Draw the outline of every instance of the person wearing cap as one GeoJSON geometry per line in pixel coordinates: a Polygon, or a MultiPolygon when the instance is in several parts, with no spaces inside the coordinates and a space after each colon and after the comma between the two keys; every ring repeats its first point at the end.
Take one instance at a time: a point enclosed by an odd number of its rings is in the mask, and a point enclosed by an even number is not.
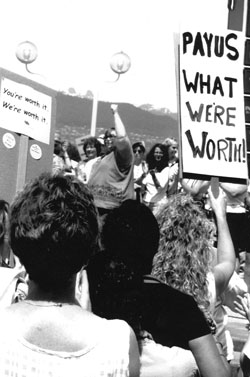
{"type": "Polygon", "coordinates": [[[106,214],[110,210],[119,206],[126,199],[135,199],[133,180],[133,164],[134,158],[131,143],[127,135],[125,127],[118,113],[118,106],[113,104],[111,106],[111,110],[113,114],[115,127],[105,131],[104,141],[106,148],[106,154],[93,165],[90,178],[89,177],[88,185],[94,197],[95,204],[101,216],[106,214]]]}
{"type": "Polygon", "coordinates": [[[148,167],[146,162],[144,158],[145,152],[145,143],[142,141],[138,141],[140,142],[136,142],[132,145],[134,156],[134,188],[136,195],[136,199],[141,202],[142,200],[142,193],[143,195],[142,188],[142,182],[143,180],[146,176],[148,172],[148,167]]]}

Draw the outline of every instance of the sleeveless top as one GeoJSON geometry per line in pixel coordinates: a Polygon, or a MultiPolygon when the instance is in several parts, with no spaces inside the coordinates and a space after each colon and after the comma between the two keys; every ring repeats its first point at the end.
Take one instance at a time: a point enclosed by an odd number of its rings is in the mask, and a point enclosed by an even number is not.
{"type": "MultiPolygon", "coordinates": [[[[18,330],[13,323],[6,323],[6,317],[5,322],[2,326],[0,342],[0,376],[31,377],[39,376],[40,377],[99,377],[103,376],[114,377],[127,377],[129,374],[128,368],[129,364],[129,349],[130,329],[126,322],[119,320],[108,320],[100,318],[100,322],[93,332],[93,341],[82,350],[74,352],[59,352],[41,348],[26,341],[23,337],[18,335],[18,330]]],[[[0,320],[3,318],[0,313],[0,320]]]]}
{"type": "MultiPolygon", "coordinates": [[[[133,163],[129,163],[130,156],[128,152],[128,162],[125,164],[126,168],[123,172],[119,168],[116,159],[116,155],[114,151],[112,152],[100,159],[99,158],[92,167],[91,173],[89,178],[88,185],[94,197],[95,204],[98,208],[111,209],[118,207],[122,202],[128,199],[135,199],[133,176],[133,163]]],[[[130,145],[124,137],[123,139],[116,142],[127,147],[128,151],[130,150],[130,145]]]]}

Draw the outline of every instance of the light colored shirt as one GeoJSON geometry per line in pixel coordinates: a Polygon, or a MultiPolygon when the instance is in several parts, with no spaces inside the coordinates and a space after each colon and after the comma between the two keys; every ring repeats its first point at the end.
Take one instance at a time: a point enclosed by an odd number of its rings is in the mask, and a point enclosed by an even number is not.
{"type": "Polygon", "coordinates": [[[156,186],[153,179],[151,174],[149,172],[147,175],[144,179],[143,182],[146,188],[145,194],[143,200],[147,203],[157,203],[166,197],[166,191],[168,186],[169,176],[169,167],[165,167],[161,172],[156,172],[155,175],[160,185],[159,189],[156,186]]]}
{"type": "Polygon", "coordinates": [[[93,330],[93,342],[81,350],[73,352],[54,351],[41,348],[28,342],[20,335],[17,327],[3,315],[0,314],[0,319],[2,326],[0,342],[0,376],[31,377],[102,377],[128,377],[129,357],[129,346],[130,328],[124,321],[116,320],[109,321],[105,319],[100,319],[100,326],[93,330]]]}
{"type": "Polygon", "coordinates": [[[90,175],[92,170],[93,165],[99,160],[97,159],[101,159],[101,157],[97,157],[84,162],[79,163],[77,169],[77,173],[78,179],[79,179],[84,183],[86,184],[89,180],[90,175]]]}

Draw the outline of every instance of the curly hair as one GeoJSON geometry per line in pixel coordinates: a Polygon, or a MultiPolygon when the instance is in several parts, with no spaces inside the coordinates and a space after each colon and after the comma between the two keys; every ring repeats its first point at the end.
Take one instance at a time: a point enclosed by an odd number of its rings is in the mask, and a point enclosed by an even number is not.
{"type": "Polygon", "coordinates": [[[53,175],[49,173],[44,173],[26,185],[22,191],[18,193],[10,208],[10,242],[14,253],[19,257],[30,277],[34,281],[45,290],[51,290],[65,287],[74,274],[80,270],[97,248],[99,231],[97,211],[93,201],[92,195],[83,183],[73,176],[53,175]]]}
{"type": "Polygon", "coordinates": [[[209,309],[208,273],[212,270],[212,259],[213,257],[212,248],[216,231],[215,224],[208,219],[202,209],[193,199],[190,195],[183,193],[172,196],[165,205],[160,208],[156,215],[160,230],[160,238],[158,251],[154,258],[152,274],[160,280],[177,289],[194,297],[197,303],[209,320],[210,315],[207,313],[209,309]]]}
{"type": "Polygon", "coordinates": [[[83,149],[83,150],[86,155],[86,149],[88,145],[92,145],[96,148],[97,156],[100,156],[102,148],[102,146],[99,140],[95,137],[91,136],[92,137],[89,137],[84,140],[83,149]]]}
{"type": "Polygon", "coordinates": [[[146,161],[148,165],[149,170],[153,169],[157,169],[158,173],[159,172],[165,168],[168,164],[169,159],[168,158],[168,150],[167,146],[161,143],[157,143],[153,145],[153,146],[147,154],[146,157],[146,161]],[[163,154],[162,158],[160,161],[156,161],[155,158],[154,153],[156,148],[160,148],[163,154]]]}

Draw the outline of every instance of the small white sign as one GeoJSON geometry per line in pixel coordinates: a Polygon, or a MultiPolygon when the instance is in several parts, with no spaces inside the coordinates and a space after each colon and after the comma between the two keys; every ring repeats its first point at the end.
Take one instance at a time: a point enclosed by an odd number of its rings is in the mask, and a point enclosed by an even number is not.
{"type": "Polygon", "coordinates": [[[32,144],[30,147],[30,154],[33,159],[39,160],[42,156],[42,151],[39,145],[35,144],[32,144]]]}
{"type": "Polygon", "coordinates": [[[10,149],[14,148],[16,144],[16,140],[14,136],[10,133],[5,133],[2,138],[3,143],[6,148],[10,149]]]}
{"type": "Polygon", "coordinates": [[[51,113],[52,101],[51,97],[32,88],[26,85],[21,84],[3,77],[1,81],[0,100],[0,127],[4,128],[11,131],[23,134],[41,142],[49,144],[50,140],[51,118],[51,113]]]}

